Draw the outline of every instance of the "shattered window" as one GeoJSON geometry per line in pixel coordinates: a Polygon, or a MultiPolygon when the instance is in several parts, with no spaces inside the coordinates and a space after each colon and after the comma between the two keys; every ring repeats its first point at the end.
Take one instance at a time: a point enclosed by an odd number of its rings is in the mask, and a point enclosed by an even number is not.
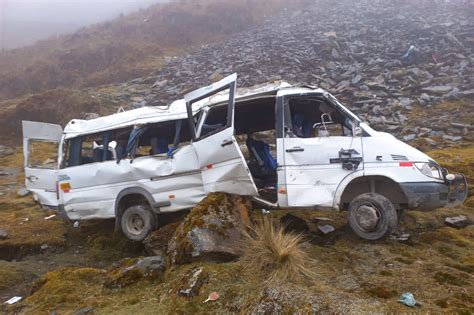
{"type": "Polygon", "coordinates": [[[57,165],[58,149],[59,143],[54,141],[36,140],[29,140],[29,145],[28,166],[32,168],[55,169],[57,165]]]}

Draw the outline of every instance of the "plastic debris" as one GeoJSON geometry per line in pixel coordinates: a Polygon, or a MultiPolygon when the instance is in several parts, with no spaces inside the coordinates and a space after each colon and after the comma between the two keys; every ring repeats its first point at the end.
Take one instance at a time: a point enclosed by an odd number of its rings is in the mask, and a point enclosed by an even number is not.
{"type": "Polygon", "coordinates": [[[448,226],[456,228],[463,228],[469,225],[470,222],[469,221],[467,217],[463,215],[459,215],[459,216],[445,218],[445,224],[448,226]]]}
{"type": "Polygon", "coordinates": [[[335,231],[335,227],[329,224],[324,224],[326,225],[319,225],[318,228],[323,234],[328,234],[335,231]]]}
{"type": "Polygon", "coordinates": [[[79,221],[75,221],[73,225],[74,228],[79,228],[80,225],[79,221]]]}
{"type": "Polygon", "coordinates": [[[214,301],[218,299],[219,299],[219,294],[216,292],[211,292],[208,297],[203,303],[206,303],[210,301],[214,301]]]}
{"type": "Polygon", "coordinates": [[[271,212],[265,209],[261,209],[263,215],[264,214],[268,214],[271,212]]]}
{"type": "Polygon", "coordinates": [[[390,239],[402,242],[407,241],[410,239],[411,235],[407,233],[403,233],[401,234],[394,234],[390,235],[390,239]]]}
{"type": "Polygon", "coordinates": [[[420,304],[415,300],[413,293],[407,292],[402,294],[400,300],[397,301],[409,307],[414,307],[420,304]]]}
{"type": "Polygon", "coordinates": [[[56,217],[56,214],[53,214],[44,218],[46,220],[52,219],[52,218],[56,217]]]}
{"type": "Polygon", "coordinates": [[[4,302],[4,304],[8,304],[11,305],[16,303],[20,301],[23,298],[20,296],[15,296],[13,297],[8,300],[4,302]]]}

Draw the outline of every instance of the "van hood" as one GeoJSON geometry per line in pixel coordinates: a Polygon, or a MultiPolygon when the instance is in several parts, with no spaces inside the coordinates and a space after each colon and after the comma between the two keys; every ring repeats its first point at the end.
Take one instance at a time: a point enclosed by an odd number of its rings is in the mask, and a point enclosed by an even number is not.
{"type": "Polygon", "coordinates": [[[364,159],[366,162],[377,161],[377,157],[381,157],[383,161],[387,162],[391,161],[396,162],[410,161],[411,162],[425,162],[434,161],[433,159],[424,153],[417,149],[399,140],[389,133],[383,132],[377,132],[372,129],[373,132],[370,133],[370,137],[364,138],[369,141],[364,141],[364,159]]]}

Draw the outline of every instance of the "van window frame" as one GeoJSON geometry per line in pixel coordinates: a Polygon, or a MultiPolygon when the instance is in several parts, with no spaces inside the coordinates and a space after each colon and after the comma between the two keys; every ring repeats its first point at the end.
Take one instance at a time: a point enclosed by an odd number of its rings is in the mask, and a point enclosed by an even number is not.
{"type": "Polygon", "coordinates": [[[236,86],[236,81],[233,81],[228,84],[201,96],[186,103],[186,107],[188,115],[188,121],[191,133],[192,142],[196,142],[216,134],[228,128],[232,128],[234,125],[235,96],[236,86]],[[203,136],[201,135],[202,131],[199,132],[200,134],[198,138],[197,135],[196,123],[191,117],[195,117],[192,114],[192,105],[209,97],[225,90],[229,90],[229,97],[227,101],[211,104],[199,109],[198,113],[202,111],[207,107],[208,109],[207,113],[203,113],[207,116],[203,118],[203,124],[204,124],[209,114],[212,110],[212,108],[225,105],[227,106],[226,124],[222,127],[212,131],[203,136]]]}
{"type": "MultiPolygon", "coordinates": [[[[67,165],[69,158],[70,158],[71,142],[76,139],[84,138],[100,134],[101,136],[102,145],[104,145],[105,134],[109,134],[107,145],[107,151],[108,149],[108,145],[114,140],[110,140],[110,134],[115,130],[124,129],[123,128],[115,129],[105,130],[97,133],[83,134],[71,138],[65,139],[62,142],[61,162],[58,169],[69,169],[77,167],[86,166],[99,163],[112,162],[116,161],[115,159],[107,160],[95,161],[88,163],[84,163],[76,165],[70,166],[67,165]]],[[[82,159],[83,142],[81,140],[81,157],[82,159]]]]}
{"type": "Polygon", "coordinates": [[[360,121],[358,117],[342,107],[335,97],[329,94],[332,97],[327,97],[326,95],[319,93],[303,93],[299,94],[293,94],[281,96],[282,100],[283,114],[283,124],[282,137],[297,137],[294,135],[293,128],[292,115],[290,106],[290,102],[292,99],[305,98],[314,98],[324,102],[333,109],[346,119],[350,121],[352,128],[349,128],[342,123],[340,124],[344,127],[351,130],[352,135],[348,135],[345,137],[355,137],[353,133],[353,126],[358,125],[360,121]]]}

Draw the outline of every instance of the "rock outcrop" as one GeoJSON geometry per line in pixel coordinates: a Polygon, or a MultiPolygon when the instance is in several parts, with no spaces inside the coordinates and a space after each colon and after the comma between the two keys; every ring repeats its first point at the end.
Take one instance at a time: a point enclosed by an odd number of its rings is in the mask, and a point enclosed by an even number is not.
{"type": "Polygon", "coordinates": [[[250,208],[250,201],[243,197],[230,195],[222,193],[213,193],[208,196],[195,207],[191,211],[177,229],[169,244],[168,253],[172,264],[182,264],[197,260],[230,260],[238,257],[241,253],[239,246],[239,242],[242,230],[248,222],[248,212],[250,208]]]}

